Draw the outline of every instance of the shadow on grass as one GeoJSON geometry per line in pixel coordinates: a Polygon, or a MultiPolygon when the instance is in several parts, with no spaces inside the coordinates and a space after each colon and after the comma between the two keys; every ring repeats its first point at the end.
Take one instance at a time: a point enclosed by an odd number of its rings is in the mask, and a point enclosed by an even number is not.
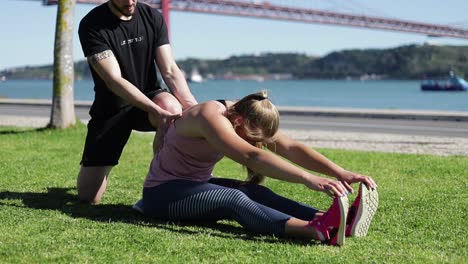
{"type": "Polygon", "coordinates": [[[189,234],[199,234],[200,232],[191,230],[182,227],[191,227],[195,226],[199,227],[208,228],[212,230],[220,231],[220,233],[214,233],[210,232],[210,235],[225,238],[233,238],[245,240],[272,243],[283,243],[303,245],[321,244],[315,241],[307,241],[295,239],[277,238],[265,236],[258,236],[247,231],[243,228],[216,222],[203,222],[195,221],[173,222],[163,221],[141,215],[132,209],[131,206],[123,204],[104,204],[92,205],[80,202],[76,194],[70,193],[75,188],[48,188],[46,193],[22,192],[10,192],[8,191],[0,192],[0,205],[4,206],[25,207],[35,209],[59,211],[74,218],[83,218],[95,221],[108,223],[113,222],[117,222],[145,226],[150,226],[174,232],[189,234]],[[24,206],[16,205],[2,202],[1,200],[21,200],[24,206]]]}
{"type": "Polygon", "coordinates": [[[85,125],[77,116],[76,120],[76,124],[72,126],[65,128],[55,128],[49,124],[43,127],[34,128],[16,127],[9,127],[11,126],[4,127],[0,127],[0,135],[8,135],[21,134],[32,133],[43,132],[60,131],[82,127],[86,127],[86,123],[85,125]]]}
{"type": "Polygon", "coordinates": [[[19,134],[23,134],[37,132],[41,132],[49,130],[51,130],[50,128],[46,127],[43,127],[39,128],[21,128],[10,130],[0,130],[0,135],[4,135],[19,134]]]}

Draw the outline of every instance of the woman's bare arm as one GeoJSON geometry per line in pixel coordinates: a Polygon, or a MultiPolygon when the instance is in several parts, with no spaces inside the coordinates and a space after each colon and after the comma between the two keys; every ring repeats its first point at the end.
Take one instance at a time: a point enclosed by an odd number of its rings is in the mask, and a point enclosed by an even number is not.
{"type": "Polygon", "coordinates": [[[312,189],[329,193],[330,191],[336,195],[341,196],[346,194],[346,189],[340,182],[317,176],[299,168],[285,161],[273,153],[254,147],[243,139],[237,134],[229,120],[223,115],[219,105],[214,102],[209,102],[197,106],[184,113],[182,119],[176,122],[177,131],[187,136],[198,137],[203,137],[218,151],[235,161],[248,167],[253,170],[266,176],[289,182],[301,183],[312,189]]]}
{"type": "MultiPolygon", "coordinates": [[[[374,181],[371,177],[348,171],[344,169],[318,152],[307,146],[290,138],[280,131],[279,131],[275,138],[275,142],[266,146],[272,151],[298,165],[304,168],[330,176],[337,178],[339,180],[347,183],[362,182],[372,188],[377,187],[374,181]]],[[[347,188],[351,191],[351,187],[347,184],[347,188]]]]}

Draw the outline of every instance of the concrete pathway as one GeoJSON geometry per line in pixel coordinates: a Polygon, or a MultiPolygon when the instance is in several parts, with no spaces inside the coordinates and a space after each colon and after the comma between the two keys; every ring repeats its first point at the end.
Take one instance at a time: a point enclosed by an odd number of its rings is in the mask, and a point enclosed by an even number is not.
{"type": "MultiPolygon", "coordinates": [[[[468,138],[442,137],[419,136],[411,135],[402,135],[375,133],[363,133],[309,130],[285,129],[287,135],[312,147],[357,150],[384,152],[409,153],[418,154],[428,154],[445,156],[454,155],[459,155],[468,156],[468,138]]],[[[0,126],[9,126],[37,128],[46,126],[50,118],[40,117],[28,117],[22,116],[0,115],[0,126]]],[[[88,120],[82,120],[84,123],[88,120]]]]}

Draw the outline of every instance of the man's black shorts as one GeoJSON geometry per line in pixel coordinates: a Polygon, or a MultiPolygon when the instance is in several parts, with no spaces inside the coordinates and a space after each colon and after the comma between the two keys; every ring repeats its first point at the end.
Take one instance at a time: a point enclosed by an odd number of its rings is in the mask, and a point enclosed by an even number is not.
{"type": "MultiPolygon", "coordinates": [[[[145,131],[155,131],[155,129],[150,123],[148,119],[148,113],[133,106],[129,106],[124,108],[119,112],[113,116],[107,119],[91,118],[87,126],[88,128],[81,164],[84,166],[112,166],[117,165],[123,149],[129,138],[132,130],[145,131]]],[[[161,92],[166,92],[166,90],[158,90],[157,93],[152,94],[151,97],[152,98],[161,92]]]]}

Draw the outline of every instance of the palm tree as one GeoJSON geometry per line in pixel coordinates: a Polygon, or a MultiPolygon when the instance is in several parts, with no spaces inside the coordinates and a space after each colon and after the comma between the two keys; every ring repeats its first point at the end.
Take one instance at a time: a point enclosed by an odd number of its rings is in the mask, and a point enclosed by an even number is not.
{"type": "Polygon", "coordinates": [[[73,93],[74,81],[74,72],[72,42],[73,44],[73,30],[74,14],[75,0],[57,0],[58,4],[56,26],[54,54],[54,69],[52,106],[50,122],[48,126],[52,128],[64,128],[72,126],[76,124],[76,120],[74,106],[74,97],[73,93]]]}

